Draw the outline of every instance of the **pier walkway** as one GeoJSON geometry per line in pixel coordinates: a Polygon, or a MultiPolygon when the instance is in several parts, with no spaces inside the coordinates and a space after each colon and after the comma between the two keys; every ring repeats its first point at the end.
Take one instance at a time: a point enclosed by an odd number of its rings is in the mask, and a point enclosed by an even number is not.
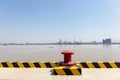
{"type": "Polygon", "coordinates": [[[61,76],[59,75],[52,75],[51,72],[52,68],[0,68],[0,80],[120,80],[120,69],[118,68],[106,68],[108,69],[104,68],[104,69],[99,68],[95,69],[97,68],[92,69],[86,68],[82,68],[82,75],[71,75],[73,76],[69,75],[70,76],[66,75],[61,76]]]}

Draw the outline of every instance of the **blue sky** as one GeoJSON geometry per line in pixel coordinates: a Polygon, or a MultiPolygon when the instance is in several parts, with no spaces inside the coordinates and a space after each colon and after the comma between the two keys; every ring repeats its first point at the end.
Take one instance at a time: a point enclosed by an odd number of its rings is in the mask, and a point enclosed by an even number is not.
{"type": "Polygon", "coordinates": [[[76,41],[77,40],[86,41],[92,41],[97,40],[95,41],[100,41],[104,38],[111,38],[115,41],[120,41],[120,35],[119,37],[120,31],[120,0],[0,0],[0,42],[49,42],[55,42],[59,40],[61,37],[64,41],[66,37],[68,41],[73,41],[75,36],[76,41]]]}

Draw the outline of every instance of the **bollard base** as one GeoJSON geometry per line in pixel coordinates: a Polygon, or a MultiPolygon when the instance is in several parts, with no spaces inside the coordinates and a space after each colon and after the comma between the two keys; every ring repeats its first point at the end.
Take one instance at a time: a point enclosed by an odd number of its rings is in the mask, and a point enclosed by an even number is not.
{"type": "Polygon", "coordinates": [[[53,69],[54,73],[54,75],[81,75],[82,73],[81,68],[78,66],[59,66],[61,67],[56,67],[53,69]]]}
{"type": "Polygon", "coordinates": [[[62,62],[60,62],[59,65],[62,66],[74,66],[78,63],[70,62],[66,63],[62,62]]]}

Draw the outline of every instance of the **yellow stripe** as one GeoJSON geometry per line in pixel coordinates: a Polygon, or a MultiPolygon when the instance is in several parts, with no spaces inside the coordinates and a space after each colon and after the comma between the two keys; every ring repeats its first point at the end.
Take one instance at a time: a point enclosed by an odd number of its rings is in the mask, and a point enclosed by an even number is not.
{"type": "Polygon", "coordinates": [[[52,67],[56,67],[58,65],[54,64],[57,62],[50,62],[50,63],[52,67]]]}
{"type": "Polygon", "coordinates": [[[101,68],[106,68],[106,67],[101,60],[100,62],[99,60],[98,64],[100,67],[101,68]]]}
{"type": "Polygon", "coordinates": [[[116,64],[114,63],[116,62],[110,61],[109,63],[112,67],[113,68],[118,68],[116,64]]]}
{"type": "Polygon", "coordinates": [[[78,71],[78,67],[73,66],[73,67],[70,68],[70,69],[74,76],[75,75],[80,75],[82,73],[78,71]]]}
{"type": "Polygon", "coordinates": [[[2,63],[0,61],[0,67],[3,67],[2,63]]]}
{"type": "Polygon", "coordinates": [[[13,68],[14,67],[12,63],[13,62],[6,62],[8,66],[8,67],[13,68]]]}
{"type": "Polygon", "coordinates": [[[79,63],[80,68],[84,68],[81,63],[80,65],[79,63]]]}
{"type": "Polygon", "coordinates": [[[46,68],[45,62],[41,62],[39,63],[41,67],[42,68],[46,68]]]}
{"type": "Polygon", "coordinates": [[[72,71],[73,75],[80,75],[82,73],[80,72],[76,69],[69,69],[72,71]]]}
{"type": "MultiPolygon", "coordinates": [[[[77,67],[75,66],[71,66],[70,69],[75,69],[77,67]]],[[[67,68],[67,67],[66,66],[66,68],[67,68]]]]}
{"type": "Polygon", "coordinates": [[[58,75],[66,75],[66,74],[63,69],[59,68],[54,68],[54,69],[58,75]]]}
{"type": "Polygon", "coordinates": [[[77,62],[77,66],[80,66],[80,68],[84,68],[81,63],[81,61],[79,62],[77,62]]]}
{"type": "Polygon", "coordinates": [[[81,67],[79,68],[85,68],[81,65],[81,61],[79,61],[79,63],[78,61],[76,65],[79,66],[81,67]]]}
{"type": "Polygon", "coordinates": [[[17,62],[18,66],[21,68],[25,68],[22,62],[17,62]]]}
{"type": "Polygon", "coordinates": [[[57,67],[60,69],[67,68],[67,66],[59,66],[61,67],[57,67]]]}
{"type": "Polygon", "coordinates": [[[33,62],[28,62],[28,63],[31,68],[35,68],[35,66],[33,62]]]}
{"type": "Polygon", "coordinates": [[[89,68],[95,68],[91,61],[87,61],[86,64],[87,64],[89,68]]]}

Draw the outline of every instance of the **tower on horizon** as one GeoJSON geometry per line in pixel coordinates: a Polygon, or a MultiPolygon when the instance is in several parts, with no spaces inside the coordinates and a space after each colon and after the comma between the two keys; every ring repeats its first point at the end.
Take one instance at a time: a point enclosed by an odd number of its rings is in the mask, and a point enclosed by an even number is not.
{"type": "Polygon", "coordinates": [[[108,39],[103,39],[103,44],[111,44],[112,41],[111,38],[106,38],[108,39]]]}

